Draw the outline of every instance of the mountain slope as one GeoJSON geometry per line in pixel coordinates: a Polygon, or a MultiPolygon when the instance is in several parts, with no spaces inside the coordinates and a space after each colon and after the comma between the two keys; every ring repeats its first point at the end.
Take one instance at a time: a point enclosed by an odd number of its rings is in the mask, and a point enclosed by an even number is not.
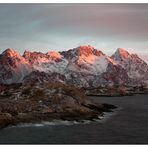
{"type": "Polygon", "coordinates": [[[37,83],[50,82],[61,82],[70,85],[74,85],[78,87],[83,87],[88,88],[93,87],[118,85],[119,86],[123,86],[127,85],[131,86],[148,85],[148,65],[141,59],[135,54],[131,54],[125,50],[120,48],[110,57],[106,55],[101,51],[94,48],[90,46],[79,46],[79,47],[65,51],[60,52],[50,51],[47,53],[25,51],[23,56],[19,55],[15,50],[9,49],[5,50],[0,56],[0,83],[3,84],[19,83],[21,82],[26,83],[33,82],[31,83],[39,82],[37,83]]]}
{"type": "Polygon", "coordinates": [[[53,51],[47,52],[49,53],[44,54],[40,52],[33,52],[25,51],[23,56],[34,69],[39,71],[48,73],[52,72],[56,72],[63,73],[68,63],[62,56],[61,54],[60,56],[60,53],[53,51]]]}
{"type": "Polygon", "coordinates": [[[19,55],[20,54],[12,49],[8,49],[4,51],[0,56],[0,83],[10,84],[12,83],[21,82],[23,80],[24,76],[28,75],[32,70],[31,66],[29,64],[23,57],[19,55]]]}
{"type": "Polygon", "coordinates": [[[116,52],[112,56],[113,59],[116,60],[117,63],[124,68],[128,75],[131,80],[131,85],[147,85],[148,83],[148,67],[147,63],[140,58],[135,54],[131,54],[124,49],[118,48],[116,52]]]}
{"type": "Polygon", "coordinates": [[[94,47],[88,46],[80,46],[80,47],[72,49],[68,51],[61,52],[61,53],[68,61],[69,62],[68,67],[69,70],[77,72],[90,74],[97,75],[98,75],[106,71],[106,69],[109,63],[111,63],[112,60],[107,56],[100,51],[93,48],[94,47]]]}

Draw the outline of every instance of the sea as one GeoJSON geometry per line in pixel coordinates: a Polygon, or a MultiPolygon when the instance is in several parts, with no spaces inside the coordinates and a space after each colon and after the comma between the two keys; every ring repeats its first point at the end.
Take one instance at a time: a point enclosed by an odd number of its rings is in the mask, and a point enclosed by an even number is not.
{"type": "Polygon", "coordinates": [[[90,98],[101,103],[109,103],[119,107],[112,112],[105,113],[103,117],[98,117],[101,118],[94,121],[84,120],[83,122],[71,121],[60,121],[56,120],[52,122],[42,122],[34,124],[27,124],[23,123],[16,126],[10,126],[6,128],[0,130],[0,144],[148,144],[148,97],[148,94],[139,95],[119,97],[101,97],[95,96],[90,98]]]}

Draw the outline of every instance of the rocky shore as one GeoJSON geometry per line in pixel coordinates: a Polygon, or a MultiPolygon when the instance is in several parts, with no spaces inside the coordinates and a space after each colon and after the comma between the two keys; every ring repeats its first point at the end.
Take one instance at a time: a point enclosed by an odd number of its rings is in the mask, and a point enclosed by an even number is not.
{"type": "Polygon", "coordinates": [[[23,123],[47,121],[51,121],[55,119],[62,120],[73,120],[80,121],[85,119],[90,120],[96,119],[99,116],[103,115],[103,112],[108,112],[113,110],[111,109],[117,108],[113,105],[105,104],[100,104],[95,102],[91,100],[85,95],[83,91],[73,87],[74,86],[68,86],[60,83],[52,84],[47,83],[45,84],[39,84],[41,85],[33,84],[23,85],[15,84],[5,87],[8,89],[4,89],[0,94],[0,128],[3,128],[10,125],[15,125],[19,123],[23,123]]]}

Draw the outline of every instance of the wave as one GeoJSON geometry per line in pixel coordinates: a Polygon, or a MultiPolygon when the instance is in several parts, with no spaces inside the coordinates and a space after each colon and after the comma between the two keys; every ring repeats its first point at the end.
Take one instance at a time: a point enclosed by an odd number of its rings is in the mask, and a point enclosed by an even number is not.
{"type": "Polygon", "coordinates": [[[75,121],[61,120],[45,121],[43,121],[39,123],[21,123],[16,126],[10,126],[13,127],[22,127],[20,128],[25,127],[38,127],[49,126],[64,125],[68,126],[78,124],[89,124],[93,122],[104,122],[110,118],[111,116],[116,114],[117,112],[117,110],[113,112],[107,112],[102,115],[104,116],[99,116],[98,114],[98,119],[88,120],[75,121]]]}

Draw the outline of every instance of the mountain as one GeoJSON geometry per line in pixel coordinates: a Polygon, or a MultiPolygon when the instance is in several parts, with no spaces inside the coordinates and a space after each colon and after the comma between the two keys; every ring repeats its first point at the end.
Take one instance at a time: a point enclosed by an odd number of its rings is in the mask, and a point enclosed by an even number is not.
{"type": "Polygon", "coordinates": [[[33,52],[25,51],[23,56],[27,61],[33,68],[33,69],[43,72],[49,73],[54,72],[58,72],[63,73],[68,63],[67,62],[62,56],[61,54],[60,56],[60,53],[53,51],[47,52],[49,53],[44,54],[40,52],[33,52]]]}
{"type": "Polygon", "coordinates": [[[25,76],[29,74],[32,70],[31,66],[30,65],[26,60],[26,59],[22,57],[19,53],[14,50],[9,48],[10,49],[6,49],[0,56],[0,83],[8,84],[21,82],[25,76]]]}
{"type": "Polygon", "coordinates": [[[61,53],[68,61],[68,69],[72,71],[83,73],[91,74],[96,75],[100,74],[106,71],[107,66],[110,61],[111,63],[111,60],[104,54],[101,51],[97,50],[90,46],[81,46],[79,47],[68,51],[62,52],[61,53]]]}
{"type": "Polygon", "coordinates": [[[86,87],[96,87],[102,85],[112,85],[118,81],[118,83],[128,83],[125,81],[128,81],[126,74],[124,73],[124,69],[119,65],[117,65],[116,61],[111,58],[103,53],[102,51],[98,50],[93,47],[89,46],[81,46],[76,48],[75,48],[68,51],[61,52],[62,55],[67,59],[69,64],[67,66],[67,73],[65,74],[67,79],[69,80],[68,83],[73,84],[77,85],[75,86],[86,87]],[[117,75],[118,73],[119,77],[117,77],[117,75]]]}
{"type": "Polygon", "coordinates": [[[123,86],[127,85],[132,86],[139,86],[148,85],[148,75],[147,77],[148,69],[148,65],[141,59],[135,54],[131,54],[127,51],[120,48],[110,57],[106,55],[101,51],[94,48],[90,46],[79,46],[79,47],[65,51],[60,52],[50,51],[46,53],[25,51],[22,57],[19,53],[11,49],[5,50],[0,56],[0,83],[3,84],[19,83],[22,82],[26,84],[29,83],[56,82],[60,82],[71,85],[74,85],[78,87],[83,87],[87,88],[103,86],[111,86],[116,85],[123,86]]]}
{"type": "Polygon", "coordinates": [[[123,67],[128,75],[128,76],[131,80],[131,84],[134,85],[141,85],[148,84],[148,67],[147,63],[140,58],[139,58],[137,54],[131,54],[127,51],[125,49],[119,48],[118,48],[115,53],[115,54],[112,55],[112,59],[114,59],[119,65],[123,67]]]}

